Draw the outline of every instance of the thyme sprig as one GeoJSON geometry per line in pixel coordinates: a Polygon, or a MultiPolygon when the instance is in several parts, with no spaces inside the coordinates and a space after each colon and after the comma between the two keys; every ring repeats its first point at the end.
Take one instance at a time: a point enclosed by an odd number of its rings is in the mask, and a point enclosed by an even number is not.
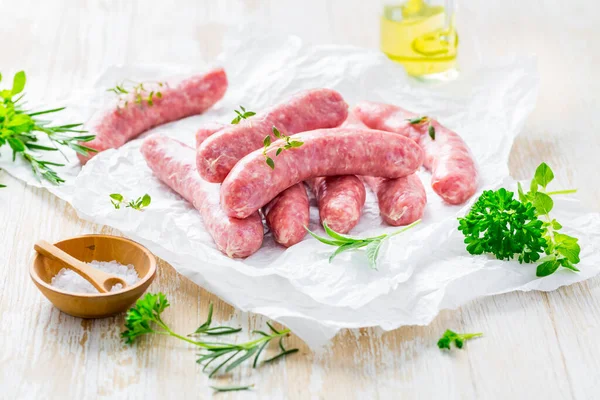
{"type": "Polygon", "coordinates": [[[406,119],[410,124],[417,125],[428,123],[429,124],[427,130],[429,135],[432,140],[435,140],[435,136],[436,132],[434,127],[431,122],[429,117],[427,116],[419,116],[421,117],[417,117],[410,119],[406,119]]]}
{"type": "Polygon", "coordinates": [[[242,105],[239,106],[241,111],[235,110],[234,111],[237,115],[231,122],[231,124],[238,124],[240,123],[242,119],[247,119],[252,116],[256,115],[256,113],[252,111],[247,111],[242,105]]]}
{"type": "MultiPolygon", "coordinates": [[[[297,140],[292,140],[290,136],[283,135],[274,125],[272,129],[273,134],[276,138],[284,140],[285,144],[277,149],[275,156],[279,156],[283,151],[302,146],[304,142],[297,140]]],[[[275,169],[275,164],[272,158],[267,155],[267,151],[271,144],[271,136],[267,135],[263,141],[263,154],[265,158],[267,164],[271,169],[275,169]]]]}
{"type": "Polygon", "coordinates": [[[122,83],[118,84],[106,90],[109,92],[115,93],[119,98],[118,108],[126,108],[129,104],[131,97],[135,104],[141,105],[145,104],[150,107],[154,105],[155,99],[160,99],[163,95],[160,89],[164,87],[168,87],[168,84],[164,82],[147,82],[123,81],[122,83]],[[154,90],[148,90],[146,87],[150,85],[158,86],[158,89],[154,90]]]}
{"type": "Polygon", "coordinates": [[[114,193],[109,195],[111,203],[115,209],[120,209],[122,204],[125,203],[127,208],[131,208],[140,211],[144,208],[150,205],[151,201],[151,197],[147,194],[141,196],[134,200],[127,201],[123,195],[118,193],[114,193]]]}

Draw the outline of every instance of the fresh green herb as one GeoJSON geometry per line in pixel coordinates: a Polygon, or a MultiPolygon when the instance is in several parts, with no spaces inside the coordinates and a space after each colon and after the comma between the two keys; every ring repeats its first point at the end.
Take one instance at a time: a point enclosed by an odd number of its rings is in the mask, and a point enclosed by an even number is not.
{"type": "Polygon", "coordinates": [[[228,386],[222,387],[210,386],[210,388],[211,388],[217,392],[225,392],[238,391],[249,390],[254,387],[254,384],[250,385],[244,386],[228,386]]]}
{"type": "Polygon", "coordinates": [[[95,135],[80,135],[72,136],[68,133],[86,133],[86,131],[77,128],[81,127],[82,123],[52,126],[51,121],[39,119],[40,115],[50,114],[62,111],[64,107],[34,112],[22,108],[24,96],[23,92],[26,82],[26,75],[22,70],[14,75],[12,89],[0,90],[0,147],[8,143],[13,152],[13,162],[19,154],[31,167],[34,174],[54,184],[59,184],[65,182],[52,167],[57,166],[64,166],[64,164],[46,161],[38,158],[37,152],[46,151],[57,151],[61,152],[59,146],[64,146],[72,149],[82,155],[87,156],[91,152],[97,152],[93,149],[82,145],[81,142],[88,142],[94,139],[95,135]],[[37,131],[46,134],[53,147],[43,146],[38,143],[37,131]]]}
{"type": "Polygon", "coordinates": [[[217,336],[218,335],[224,335],[236,333],[241,331],[241,328],[234,328],[226,326],[211,327],[213,311],[213,303],[209,303],[209,309],[207,319],[196,331],[188,336],[209,335],[217,336]]]}
{"type": "Polygon", "coordinates": [[[118,108],[122,107],[126,108],[131,100],[136,104],[141,105],[146,104],[150,107],[154,105],[155,99],[159,99],[163,96],[161,90],[149,90],[145,87],[151,85],[155,87],[158,86],[159,89],[169,85],[164,82],[142,82],[128,81],[115,85],[115,87],[106,90],[109,92],[115,93],[119,98],[119,103],[118,108]]]}
{"type": "Polygon", "coordinates": [[[241,111],[235,110],[234,111],[237,115],[231,122],[231,124],[238,124],[240,123],[242,119],[247,119],[252,116],[256,115],[256,113],[251,111],[247,111],[244,107],[240,105],[240,107],[241,111]]]}
{"type": "MultiPolygon", "coordinates": [[[[146,334],[157,334],[171,336],[177,338],[200,348],[201,351],[196,362],[204,366],[203,371],[207,370],[211,363],[219,359],[220,363],[210,370],[209,377],[213,377],[220,371],[228,372],[235,368],[245,361],[253,357],[253,368],[258,366],[260,356],[263,351],[272,340],[278,339],[280,353],[262,362],[268,363],[298,351],[298,349],[287,349],[283,344],[283,339],[291,334],[289,329],[278,330],[271,324],[267,322],[270,332],[258,331],[252,331],[261,337],[245,343],[238,344],[196,340],[174,333],[160,317],[169,304],[164,294],[157,294],[148,294],[137,301],[134,307],[129,310],[126,316],[125,330],[121,335],[127,344],[131,344],[139,337],[146,334]]],[[[204,334],[209,334],[213,336],[230,334],[239,331],[239,329],[224,326],[211,328],[212,316],[212,307],[209,307],[209,315],[207,319],[191,336],[200,336],[204,334]]]]}
{"type": "Polygon", "coordinates": [[[127,202],[124,196],[118,193],[114,193],[109,195],[111,199],[111,202],[115,209],[120,209],[122,204],[126,201],[126,207],[131,208],[137,210],[141,210],[146,207],[150,205],[151,201],[151,197],[147,194],[145,194],[135,200],[130,200],[132,201],[127,202]]]}
{"type": "Polygon", "coordinates": [[[462,349],[465,341],[473,338],[482,336],[482,333],[475,333],[459,334],[454,332],[450,330],[446,330],[441,338],[438,340],[437,344],[440,349],[444,349],[445,348],[449,350],[451,349],[451,344],[453,341],[457,348],[462,349]]]}
{"type": "Polygon", "coordinates": [[[414,125],[418,125],[426,123],[429,123],[428,128],[428,133],[431,139],[435,141],[435,129],[433,125],[431,124],[430,119],[428,116],[419,116],[421,117],[417,117],[410,119],[406,119],[409,123],[414,125]]]}
{"type": "Polygon", "coordinates": [[[429,117],[427,116],[419,116],[421,117],[417,117],[410,119],[405,119],[411,124],[419,124],[424,123],[429,121],[429,117]]]}
{"type": "MultiPolygon", "coordinates": [[[[302,146],[304,142],[290,139],[292,138],[283,134],[273,125],[272,130],[274,136],[279,139],[284,140],[285,144],[281,147],[278,148],[275,155],[279,156],[283,151],[302,146]]],[[[267,151],[271,143],[271,136],[267,135],[263,141],[263,154],[267,163],[271,169],[275,169],[275,164],[272,158],[267,155],[267,151]]]]}
{"type": "Polygon", "coordinates": [[[435,129],[433,125],[429,125],[428,129],[428,133],[429,135],[432,140],[435,140],[435,129]]]}
{"type": "Polygon", "coordinates": [[[525,193],[520,183],[518,185],[518,200],[513,198],[514,193],[502,188],[495,191],[490,190],[484,191],[466,216],[459,219],[459,229],[465,236],[464,242],[467,246],[467,251],[471,254],[492,253],[498,260],[512,260],[516,255],[520,263],[542,262],[537,267],[536,275],[540,277],[552,274],[561,266],[574,271],[579,271],[574,265],[579,262],[580,247],[576,238],[558,232],[563,226],[549,216],[554,204],[551,195],[575,193],[575,190],[566,190],[547,192],[546,187],[555,177],[548,164],[542,163],[536,170],[535,176],[530,185],[530,191],[525,193]]]}
{"type": "Polygon", "coordinates": [[[330,238],[323,237],[318,235],[306,228],[310,235],[319,241],[325,244],[337,247],[337,249],[329,256],[329,263],[339,254],[346,251],[359,249],[360,248],[366,247],[366,253],[369,263],[369,267],[372,269],[377,269],[377,260],[379,252],[384,240],[404,232],[418,224],[420,220],[416,221],[400,230],[390,234],[383,234],[378,236],[367,238],[355,238],[343,235],[340,234],[334,231],[325,223],[323,225],[325,231],[330,238]]]}

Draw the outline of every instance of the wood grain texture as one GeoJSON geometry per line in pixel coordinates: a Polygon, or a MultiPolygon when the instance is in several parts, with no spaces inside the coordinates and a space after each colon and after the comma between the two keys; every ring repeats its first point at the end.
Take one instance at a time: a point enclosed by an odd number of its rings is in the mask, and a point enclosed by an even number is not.
{"type": "MultiPolygon", "coordinates": [[[[255,383],[253,393],[220,394],[219,398],[334,398],[355,399],[388,398],[480,399],[497,398],[591,399],[600,397],[600,349],[596,339],[600,333],[600,277],[549,293],[512,293],[479,300],[453,311],[445,311],[428,327],[405,327],[385,334],[376,328],[342,332],[327,349],[315,353],[308,350],[295,336],[289,342],[300,347],[301,354],[257,370],[243,369],[216,383],[255,383]],[[435,341],[447,327],[460,331],[483,331],[486,337],[468,343],[466,351],[439,352],[435,341]]],[[[52,0],[2,0],[0,67],[5,78],[20,69],[28,71],[28,92],[31,98],[56,98],[82,86],[110,65],[122,63],[200,63],[219,54],[222,38],[233,21],[257,14],[270,26],[301,34],[310,41],[377,47],[379,2],[355,0],[224,0],[166,1],[52,0]]],[[[0,380],[5,398],[209,398],[209,381],[194,362],[195,352],[179,342],[162,337],[144,339],[139,346],[127,347],[119,338],[124,316],[86,322],[55,310],[29,280],[27,270],[33,256],[32,246],[37,239],[55,241],[82,233],[119,233],[78,219],[73,209],[44,190],[27,187],[0,171],[0,181],[10,186],[0,191],[0,344],[0,380]]],[[[510,170],[516,178],[526,178],[540,161],[546,161],[554,167],[559,185],[581,187],[581,196],[593,209],[600,209],[598,110],[600,42],[595,39],[600,5],[586,0],[529,2],[495,1],[460,3],[461,63],[485,59],[487,54],[536,53],[542,81],[538,105],[515,144],[510,159],[510,170]]],[[[264,326],[265,318],[236,310],[175,272],[168,264],[160,261],[159,272],[149,290],[166,292],[173,306],[164,316],[178,332],[192,331],[206,315],[209,300],[215,302],[215,319],[248,329],[264,326]]]]}

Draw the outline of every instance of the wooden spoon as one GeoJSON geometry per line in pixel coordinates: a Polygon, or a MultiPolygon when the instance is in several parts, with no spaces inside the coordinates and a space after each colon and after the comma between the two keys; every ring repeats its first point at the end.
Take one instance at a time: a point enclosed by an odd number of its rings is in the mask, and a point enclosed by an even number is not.
{"type": "Polygon", "coordinates": [[[106,273],[92,267],[87,264],[82,262],[55,246],[43,240],[41,240],[34,245],[34,249],[39,253],[45,256],[63,263],[65,267],[75,272],[92,284],[100,293],[108,293],[115,284],[121,284],[124,289],[127,285],[126,282],[121,278],[115,275],[106,273]]]}

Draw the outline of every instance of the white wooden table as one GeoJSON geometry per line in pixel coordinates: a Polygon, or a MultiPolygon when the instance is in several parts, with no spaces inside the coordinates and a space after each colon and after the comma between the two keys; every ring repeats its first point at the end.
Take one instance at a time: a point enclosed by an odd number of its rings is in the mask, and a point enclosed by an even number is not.
{"type": "MultiPolygon", "coordinates": [[[[313,354],[295,337],[290,341],[301,348],[301,353],[279,363],[256,370],[243,369],[217,383],[253,382],[257,386],[251,393],[223,394],[219,397],[278,398],[446,398],[459,399],[504,398],[587,399],[600,398],[600,277],[550,293],[514,293],[479,300],[457,310],[444,312],[428,327],[405,327],[385,334],[373,328],[340,333],[328,349],[313,354]],[[441,352],[435,343],[445,328],[468,332],[483,331],[486,337],[470,342],[463,351],[441,352]]],[[[121,63],[192,63],[215,58],[228,23],[257,13],[269,26],[294,31],[314,42],[346,43],[377,48],[379,1],[350,0],[240,0],[138,1],[0,0],[2,14],[0,68],[5,78],[21,68],[28,72],[28,95],[43,98],[55,98],[83,85],[109,65],[121,63]]],[[[34,241],[41,238],[52,241],[84,233],[119,233],[78,219],[72,208],[43,190],[29,188],[0,171],[0,181],[10,187],[0,190],[0,378],[2,398],[92,398],[103,397],[138,398],[206,398],[212,394],[207,378],[196,364],[194,352],[174,339],[153,337],[134,347],[125,346],[119,338],[124,316],[88,322],[59,313],[35,288],[27,275],[34,241]]],[[[459,26],[462,64],[481,58],[486,54],[537,53],[542,83],[537,107],[515,145],[509,163],[514,177],[526,179],[541,160],[552,164],[561,186],[576,186],[590,207],[599,210],[600,125],[598,118],[600,43],[597,39],[600,3],[582,0],[511,2],[497,0],[460,5],[459,26]]],[[[262,317],[239,312],[176,273],[167,263],[161,263],[158,276],[149,290],[166,292],[173,307],[164,315],[177,331],[190,331],[205,317],[209,300],[216,303],[215,319],[248,328],[265,325],[262,317]]]]}

